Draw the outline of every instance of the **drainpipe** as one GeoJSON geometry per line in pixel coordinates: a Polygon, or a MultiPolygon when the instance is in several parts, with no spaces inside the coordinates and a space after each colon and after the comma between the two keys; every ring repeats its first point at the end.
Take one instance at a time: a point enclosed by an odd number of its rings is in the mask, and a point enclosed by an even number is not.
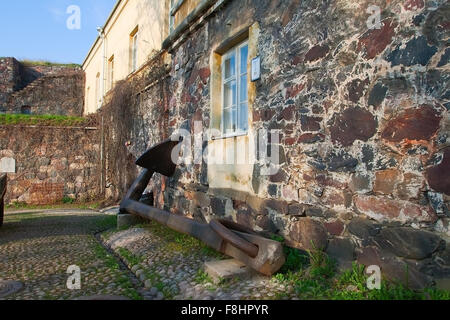
{"type": "Polygon", "coordinates": [[[106,53],[106,39],[105,35],[104,30],[102,27],[98,27],[97,30],[99,34],[99,36],[102,40],[102,49],[103,53],[102,58],[102,71],[101,80],[102,78],[100,91],[101,93],[101,106],[103,106],[105,90],[105,73],[106,53]]]}
{"type": "MultiPolygon", "coordinates": [[[[101,100],[100,107],[104,106],[103,105],[104,99],[105,73],[106,51],[104,28],[98,26],[97,30],[102,41],[103,52],[102,61],[102,71],[100,92],[101,94],[101,100]]],[[[104,146],[104,117],[102,114],[101,122],[101,126],[100,159],[101,168],[100,173],[100,193],[103,194],[104,190],[103,185],[104,187],[104,151],[103,153],[104,146]]]]}

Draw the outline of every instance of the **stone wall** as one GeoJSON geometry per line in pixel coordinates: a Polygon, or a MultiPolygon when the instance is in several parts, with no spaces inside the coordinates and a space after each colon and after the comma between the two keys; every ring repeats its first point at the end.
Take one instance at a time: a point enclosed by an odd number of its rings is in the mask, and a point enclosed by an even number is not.
{"type": "Polygon", "coordinates": [[[22,81],[21,78],[21,68],[20,64],[16,59],[12,58],[0,58],[0,112],[6,112],[6,104],[10,95],[15,91],[19,89],[22,81]]]}
{"type": "MultiPolygon", "coordinates": [[[[379,264],[385,276],[406,281],[413,287],[423,287],[450,277],[450,219],[449,206],[450,188],[449,103],[448,40],[450,4],[446,1],[398,0],[330,1],[234,0],[212,13],[168,50],[172,55],[172,68],[168,82],[169,106],[159,104],[158,90],[141,97],[141,111],[135,118],[143,120],[130,149],[136,158],[149,146],[163,138],[166,130],[157,130],[161,112],[168,110],[168,134],[182,127],[194,133],[193,121],[201,121],[205,130],[211,126],[211,102],[213,51],[232,34],[251,24],[256,37],[250,40],[262,62],[262,78],[252,85],[250,126],[254,132],[262,128],[280,131],[280,165],[276,175],[262,176],[260,164],[254,165],[248,189],[210,187],[217,184],[207,163],[179,166],[174,177],[168,179],[156,177],[153,187],[158,207],[205,221],[217,216],[229,218],[258,230],[264,230],[283,235],[290,246],[310,250],[312,241],[346,267],[355,260],[366,265],[379,264]],[[370,16],[366,10],[373,4],[381,8],[381,28],[367,29],[370,16]]],[[[235,176],[229,175],[225,180],[234,180],[235,176]]]]}
{"type": "Polygon", "coordinates": [[[57,203],[62,201],[66,197],[81,201],[88,201],[97,199],[99,193],[100,173],[100,139],[98,130],[66,127],[57,128],[49,127],[31,127],[9,126],[0,128],[0,159],[9,158],[15,160],[15,173],[8,173],[8,190],[6,194],[6,203],[11,204],[16,202],[37,205],[57,203]]]}
{"type": "Polygon", "coordinates": [[[47,114],[73,116],[82,116],[84,105],[84,85],[85,81],[84,72],[79,68],[74,68],[63,66],[42,66],[24,65],[13,58],[2,58],[0,61],[0,112],[15,113],[22,113],[24,107],[33,114],[47,114]]]}
{"type": "Polygon", "coordinates": [[[20,113],[23,106],[29,106],[31,109],[31,114],[46,114],[70,116],[82,116],[84,105],[83,91],[84,85],[84,73],[81,71],[64,71],[63,73],[52,75],[46,75],[34,81],[21,90],[14,93],[9,97],[7,111],[11,113],[20,113]]]}

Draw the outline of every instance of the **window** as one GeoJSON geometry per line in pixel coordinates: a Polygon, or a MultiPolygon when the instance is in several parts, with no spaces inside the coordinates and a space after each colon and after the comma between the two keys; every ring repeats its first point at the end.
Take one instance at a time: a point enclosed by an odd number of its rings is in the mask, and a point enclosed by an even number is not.
{"type": "Polygon", "coordinates": [[[137,62],[138,42],[138,27],[136,27],[130,35],[130,73],[131,73],[137,70],[137,66],[138,66],[137,62]]]}
{"type": "Polygon", "coordinates": [[[90,91],[91,91],[90,87],[87,87],[85,101],[85,110],[89,110],[89,105],[90,91]]]}
{"type": "Polygon", "coordinates": [[[114,55],[109,59],[108,64],[108,90],[110,90],[113,88],[114,80],[114,55]]]}
{"type": "Polygon", "coordinates": [[[100,82],[100,73],[97,73],[96,77],[95,90],[95,96],[96,102],[95,104],[99,109],[101,101],[100,82]]]}
{"type": "Polygon", "coordinates": [[[175,5],[174,0],[170,0],[169,15],[169,34],[174,30],[175,16],[175,9],[174,11],[175,5]]]}
{"type": "Polygon", "coordinates": [[[246,42],[232,49],[225,54],[222,59],[222,116],[221,127],[222,133],[226,136],[241,134],[245,134],[248,130],[248,77],[247,73],[248,63],[248,43],[246,42]]]}
{"type": "Polygon", "coordinates": [[[173,31],[174,25],[174,16],[172,14],[172,9],[174,4],[174,0],[170,0],[169,13],[169,34],[173,31]]]}

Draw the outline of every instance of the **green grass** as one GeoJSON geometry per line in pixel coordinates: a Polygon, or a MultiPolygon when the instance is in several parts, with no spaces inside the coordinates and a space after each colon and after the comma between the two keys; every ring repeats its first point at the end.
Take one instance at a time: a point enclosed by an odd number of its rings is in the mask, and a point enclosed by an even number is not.
{"type": "Polygon", "coordinates": [[[188,235],[182,234],[154,221],[149,221],[149,223],[139,226],[146,229],[147,229],[156,235],[164,239],[167,244],[163,250],[167,250],[179,252],[186,254],[199,253],[218,259],[223,259],[226,257],[224,255],[208,247],[204,243],[193,237],[188,235]]]}
{"type": "Polygon", "coordinates": [[[87,118],[78,117],[74,117],[55,115],[36,115],[14,114],[0,114],[0,125],[28,125],[51,126],[61,126],[68,127],[77,126],[81,126],[88,123],[87,118]]]}
{"type": "Polygon", "coordinates": [[[50,205],[31,205],[24,203],[18,203],[8,204],[4,207],[8,210],[36,210],[57,209],[79,209],[86,210],[90,209],[97,210],[100,206],[99,202],[81,203],[74,202],[72,203],[65,203],[64,204],[62,200],[61,203],[54,204],[50,205]]]}
{"type": "MultiPolygon", "coordinates": [[[[435,300],[450,300],[450,292],[433,288],[429,288],[422,291],[415,291],[400,284],[383,279],[380,290],[369,290],[367,287],[367,281],[369,276],[365,272],[365,266],[353,263],[352,268],[337,275],[337,266],[334,260],[321,250],[316,249],[313,244],[313,249],[306,252],[284,246],[284,252],[286,257],[286,261],[280,272],[272,276],[276,281],[293,286],[296,294],[300,299],[309,300],[307,299],[352,300],[422,300],[426,299],[435,300]]],[[[278,236],[275,236],[271,239],[283,243],[284,239],[278,236]]],[[[286,295],[281,294],[274,298],[281,299],[286,295]]]]}
{"type": "Polygon", "coordinates": [[[195,277],[194,281],[198,284],[213,283],[213,281],[211,277],[204,271],[201,269],[199,269],[195,277]]]}
{"type": "Polygon", "coordinates": [[[144,261],[143,260],[142,257],[137,256],[132,253],[132,252],[125,248],[118,248],[118,252],[121,257],[123,257],[126,261],[132,265],[135,265],[140,263],[144,261]]]}
{"type": "MultiPolygon", "coordinates": [[[[400,284],[383,279],[380,290],[371,290],[367,288],[367,280],[369,276],[365,272],[365,267],[354,263],[351,269],[345,271],[338,275],[335,262],[324,253],[319,250],[310,250],[308,255],[302,258],[298,258],[297,254],[292,254],[292,262],[287,262],[288,267],[281,270],[278,274],[274,275],[274,279],[285,284],[289,284],[293,285],[296,295],[301,299],[306,300],[318,300],[322,299],[333,300],[450,300],[450,292],[433,288],[429,288],[422,291],[415,291],[400,284]],[[300,267],[296,268],[292,267],[294,261],[300,262],[300,267]],[[305,260],[309,261],[305,264],[305,260]]],[[[278,298],[283,298],[281,294],[278,298]]]]}
{"type": "Polygon", "coordinates": [[[94,249],[95,255],[96,253],[97,258],[105,262],[106,266],[110,269],[115,270],[119,270],[119,265],[115,258],[103,247],[99,244],[97,244],[94,249]]]}
{"type": "Polygon", "coordinates": [[[120,267],[115,257],[108,252],[104,247],[99,244],[95,245],[94,250],[96,257],[104,262],[106,266],[116,274],[117,278],[115,281],[120,287],[124,289],[125,295],[129,298],[135,300],[141,300],[143,299],[139,294],[133,287],[133,285],[130,280],[126,275],[120,273],[120,267]]]}
{"type": "Polygon", "coordinates": [[[73,68],[81,67],[81,65],[74,63],[66,63],[68,64],[62,63],[57,63],[49,61],[39,60],[31,60],[25,59],[20,61],[23,65],[28,66],[57,66],[73,68]]]}

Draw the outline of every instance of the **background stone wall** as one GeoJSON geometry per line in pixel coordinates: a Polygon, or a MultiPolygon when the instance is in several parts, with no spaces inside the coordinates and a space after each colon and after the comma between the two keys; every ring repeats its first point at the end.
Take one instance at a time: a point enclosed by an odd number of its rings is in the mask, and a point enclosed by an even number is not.
{"type": "Polygon", "coordinates": [[[85,79],[84,72],[79,68],[60,66],[51,66],[25,65],[13,58],[0,58],[0,112],[15,113],[21,113],[24,106],[29,107],[32,114],[47,114],[73,116],[82,116],[84,105],[84,87],[85,79]]]}
{"type": "Polygon", "coordinates": [[[8,189],[5,200],[8,205],[16,202],[30,204],[50,204],[61,202],[65,196],[79,201],[90,201],[98,198],[100,182],[100,139],[98,130],[90,130],[79,128],[64,127],[60,128],[46,127],[31,127],[9,126],[0,128],[0,158],[15,158],[16,166],[15,173],[8,173],[8,189]]]}
{"type": "Polygon", "coordinates": [[[0,58],[0,112],[6,112],[6,104],[10,95],[15,91],[19,89],[22,81],[21,78],[21,70],[20,63],[16,59],[12,58],[0,58]]]}
{"type": "Polygon", "coordinates": [[[141,124],[132,139],[130,151],[136,159],[153,143],[161,141],[166,130],[157,130],[162,111],[168,110],[168,134],[181,127],[193,131],[192,121],[201,120],[205,129],[210,127],[210,110],[211,58],[213,48],[224,41],[229,30],[257,22],[260,30],[257,46],[262,63],[262,79],[256,83],[254,110],[249,117],[254,129],[264,128],[281,131],[280,154],[281,164],[278,174],[266,177],[260,175],[260,168],[256,164],[252,178],[253,192],[211,189],[208,182],[206,164],[179,167],[174,177],[169,179],[155,177],[153,187],[157,205],[173,212],[206,221],[215,216],[226,217],[253,228],[283,235],[290,246],[310,250],[312,241],[346,267],[354,260],[367,265],[380,265],[385,276],[406,281],[414,288],[430,284],[433,279],[441,283],[450,276],[449,214],[450,180],[449,111],[449,52],[448,44],[450,5],[447,1],[399,0],[327,1],[238,0],[230,2],[198,27],[171,51],[173,60],[168,85],[168,106],[161,105],[158,91],[149,91],[140,98],[141,111],[135,115],[141,124]],[[381,7],[381,29],[367,29],[367,8],[372,5],[381,7]]]}
{"type": "Polygon", "coordinates": [[[14,92],[8,99],[7,112],[14,113],[21,113],[22,106],[27,106],[31,108],[31,114],[46,114],[70,116],[83,116],[84,96],[83,91],[85,78],[82,70],[70,70],[63,70],[55,74],[47,74],[35,80],[19,91],[14,92]]]}

